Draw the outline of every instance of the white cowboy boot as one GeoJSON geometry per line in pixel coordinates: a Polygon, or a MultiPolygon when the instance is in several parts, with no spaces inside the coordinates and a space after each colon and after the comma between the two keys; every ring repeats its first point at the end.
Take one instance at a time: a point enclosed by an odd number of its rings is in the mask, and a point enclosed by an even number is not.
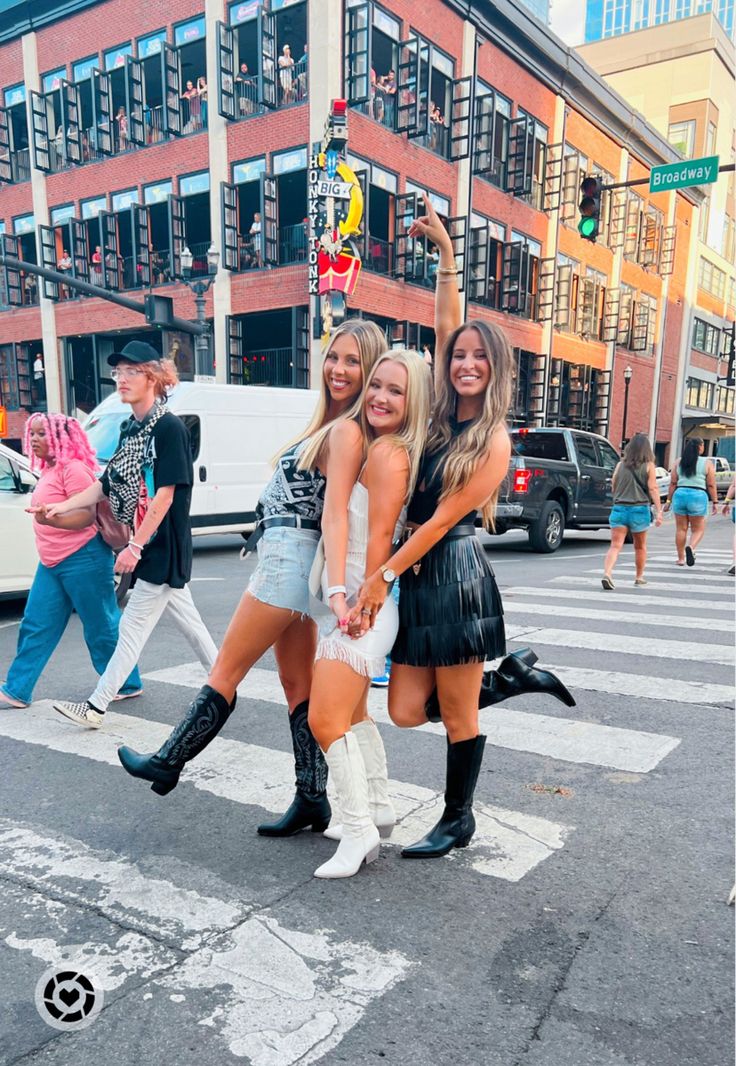
{"type": "MultiPolygon", "coordinates": [[[[357,738],[365,766],[367,778],[370,815],[382,838],[390,837],[396,821],[396,814],[389,795],[388,786],[386,754],[380,732],[372,719],[368,718],[355,724],[351,730],[357,738]]],[[[325,829],[323,835],[329,839],[340,840],[342,835],[342,826],[339,821],[325,829]]]]}
{"type": "Polygon", "coordinates": [[[357,873],[364,861],[368,864],[378,857],[380,835],[370,816],[366,770],[358,741],[350,731],[331,744],[325,755],[342,814],[342,836],[335,855],[315,871],[315,876],[321,878],[340,878],[352,876],[357,873]]]}

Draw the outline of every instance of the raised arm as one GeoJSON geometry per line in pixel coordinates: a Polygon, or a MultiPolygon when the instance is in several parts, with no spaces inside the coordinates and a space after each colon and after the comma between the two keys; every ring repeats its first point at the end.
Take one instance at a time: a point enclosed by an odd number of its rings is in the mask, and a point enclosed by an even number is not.
{"type": "MultiPolygon", "coordinates": [[[[345,588],[347,547],[348,541],[348,506],[350,495],[360,472],[363,455],[362,433],[356,423],[351,421],[338,421],[329,433],[326,445],[327,451],[325,460],[319,464],[326,477],[325,501],[322,518],[322,532],[325,554],[325,565],[328,588],[339,587],[345,588]]],[[[338,619],[344,618],[347,612],[345,591],[340,591],[329,598],[329,606],[338,619]]]]}
{"type": "Polygon", "coordinates": [[[362,587],[357,605],[351,612],[351,619],[356,619],[363,609],[370,610],[371,625],[385,599],[387,586],[383,578],[382,569],[389,568],[399,575],[421,559],[465,515],[480,508],[494,493],[507,473],[510,456],[510,441],[505,427],[499,427],[494,433],[485,460],[481,462],[466,486],[441,502],[430,519],[418,527],[398,551],[390,557],[385,566],[371,574],[362,587]]]}
{"type": "Polygon", "coordinates": [[[439,262],[437,272],[435,303],[435,339],[434,372],[436,384],[443,369],[442,354],[449,336],[461,323],[461,307],[456,273],[443,273],[456,270],[454,251],[451,239],[426,193],[423,198],[425,214],[414,220],[408,231],[410,237],[426,237],[428,241],[435,244],[439,251],[439,262]]]}
{"type": "Polygon", "coordinates": [[[378,441],[371,447],[363,479],[369,496],[369,537],[366,562],[366,576],[375,572],[390,556],[395,528],[407,494],[409,474],[409,463],[406,451],[388,441],[378,441]]]}

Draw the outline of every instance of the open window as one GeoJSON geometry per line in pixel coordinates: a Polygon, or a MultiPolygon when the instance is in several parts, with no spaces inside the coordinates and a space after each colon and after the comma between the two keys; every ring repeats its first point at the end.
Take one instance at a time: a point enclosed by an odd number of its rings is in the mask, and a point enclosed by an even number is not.
{"type": "Polygon", "coordinates": [[[137,50],[143,87],[144,111],[144,136],[146,144],[158,143],[170,137],[181,133],[181,109],[178,53],[166,40],[166,31],[159,31],[138,40],[137,50]]]}
{"type": "MultiPolygon", "coordinates": [[[[168,283],[175,280],[171,267],[171,233],[173,220],[170,216],[170,198],[172,194],[172,181],[167,181],[144,187],[144,206],[147,210],[149,234],[151,283],[156,286],[168,283]]],[[[178,247],[179,258],[183,249],[183,242],[178,247]]],[[[179,237],[184,237],[182,229],[179,237]]]]}
{"type": "Polygon", "coordinates": [[[415,33],[399,45],[398,82],[397,130],[412,138],[428,138],[430,119],[430,73],[431,47],[428,42],[415,33]]]}
{"type": "Polygon", "coordinates": [[[5,90],[5,105],[0,110],[0,182],[18,183],[30,180],[30,164],[29,131],[26,104],[26,88],[22,84],[5,90]]]}
{"type": "Polygon", "coordinates": [[[221,183],[223,251],[223,268],[233,271],[242,271],[261,268],[264,264],[263,232],[264,192],[262,180],[265,174],[265,157],[233,165],[233,183],[221,183]]]}
{"type": "Polygon", "coordinates": [[[137,198],[137,190],[112,194],[112,212],[116,220],[118,249],[120,269],[120,283],[122,288],[127,289],[139,287],[139,276],[135,246],[135,238],[132,213],[132,208],[137,198]]]}
{"type": "MultiPolygon", "coordinates": [[[[35,224],[33,214],[13,219],[14,238],[6,235],[6,239],[13,242],[7,254],[17,256],[20,260],[32,264],[38,264],[38,257],[35,224]]],[[[39,297],[39,280],[36,275],[20,271],[20,282],[21,302],[26,305],[33,305],[38,303],[39,297]]],[[[9,287],[11,295],[14,295],[15,284],[11,277],[9,287]]]]}
{"type": "Polygon", "coordinates": [[[178,59],[180,75],[181,132],[185,134],[194,133],[208,126],[208,95],[209,89],[206,79],[207,68],[206,63],[205,17],[201,16],[184,23],[177,25],[174,30],[174,37],[178,59]]]}
{"type": "Polygon", "coordinates": [[[364,205],[361,237],[357,240],[364,268],[388,276],[393,276],[397,178],[395,174],[355,157],[349,157],[349,162],[359,180],[363,193],[364,205]]]}
{"type": "Polygon", "coordinates": [[[226,328],[228,381],[233,384],[294,388],[309,388],[309,308],[304,305],[293,308],[258,312],[237,316],[227,316],[226,328]]]}
{"type": "MultiPolygon", "coordinates": [[[[23,287],[21,273],[4,263],[0,269],[0,304],[11,307],[16,306],[21,306],[23,302],[23,287]]],[[[20,259],[21,255],[19,237],[9,234],[1,234],[0,239],[0,249],[4,257],[20,259]]]]}
{"type": "Polygon", "coordinates": [[[512,233],[512,240],[504,246],[503,252],[501,286],[501,310],[510,313],[533,319],[537,318],[537,299],[539,280],[541,250],[537,243],[528,238],[512,233]]]}
{"type": "Polygon", "coordinates": [[[476,84],[474,114],[473,173],[501,188],[505,188],[509,143],[509,128],[511,109],[510,101],[479,80],[476,84]]]}
{"type": "Polygon", "coordinates": [[[273,179],[264,183],[263,205],[264,237],[264,256],[267,263],[270,259],[268,240],[269,220],[278,235],[278,262],[282,265],[306,261],[308,256],[309,224],[307,216],[307,149],[296,149],[272,155],[273,179]],[[269,186],[272,182],[276,202],[269,203],[269,186]]]}
{"type": "Polygon", "coordinates": [[[185,241],[193,256],[192,267],[192,277],[209,275],[207,254],[212,242],[210,214],[210,202],[209,171],[204,172],[179,178],[179,190],[184,209],[185,241]]]}
{"type": "Polygon", "coordinates": [[[471,301],[493,308],[500,308],[500,290],[505,230],[501,224],[474,214],[471,218],[471,226],[468,244],[468,296],[471,301]]]}
{"type": "Polygon", "coordinates": [[[585,276],[579,279],[579,285],[576,330],[584,339],[598,339],[601,332],[602,312],[605,296],[605,277],[597,272],[588,269],[585,276]]]}
{"type": "Polygon", "coordinates": [[[506,174],[506,191],[527,200],[538,209],[542,210],[547,153],[547,129],[532,116],[520,110],[518,116],[509,122],[508,164],[506,174]]]}
{"type": "Polygon", "coordinates": [[[396,129],[397,111],[399,46],[401,39],[401,21],[373,3],[360,0],[350,0],[345,13],[344,72],[344,91],[349,103],[390,129],[396,129]]]}

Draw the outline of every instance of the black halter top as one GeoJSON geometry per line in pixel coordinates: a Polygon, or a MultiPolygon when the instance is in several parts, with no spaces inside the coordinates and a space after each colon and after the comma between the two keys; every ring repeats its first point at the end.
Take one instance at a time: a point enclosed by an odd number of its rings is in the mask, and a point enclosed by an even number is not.
{"type": "MultiPolygon", "coordinates": [[[[448,440],[447,444],[432,452],[425,450],[422,457],[416,487],[408,508],[407,521],[414,525],[421,525],[432,517],[437,508],[442,489],[444,465],[451,442],[448,440]]],[[[473,420],[459,422],[453,417],[450,421],[452,436],[454,438],[460,435],[473,420]]],[[[456,525],[474,525],[477,510],[473,510],[457,521],[456,525]]]]}

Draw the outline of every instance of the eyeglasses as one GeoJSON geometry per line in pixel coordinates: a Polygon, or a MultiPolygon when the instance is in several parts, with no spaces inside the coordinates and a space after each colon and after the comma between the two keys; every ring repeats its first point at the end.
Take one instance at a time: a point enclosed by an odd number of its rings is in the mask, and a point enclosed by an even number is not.
{"type": "Polygon", "coordinates": [[[130,367],[128,368],[114,368],[111,373],[111,378],[115,381],[122,379],[139,377],[147,372],[138,368],[130,367]]]}

